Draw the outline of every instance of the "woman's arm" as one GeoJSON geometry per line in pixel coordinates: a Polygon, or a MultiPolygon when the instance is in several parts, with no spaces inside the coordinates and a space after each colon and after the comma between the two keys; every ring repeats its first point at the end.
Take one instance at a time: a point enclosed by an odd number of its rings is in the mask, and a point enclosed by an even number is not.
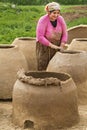
{"type": "Polygon", "coordinates": [[[64,46],[67,41],[68,37],[67,28],[66,24],[62,16],[60,16],[60,20],[62,28],[62,35],[61,42],[61,46],[64,46]]]}
{"type": "Polygon", "coordinates": [[[50,42],[46,39],[45,35],[47,24],[46,18],[45,21],[43,16],[42,18],[40,18],[37,25],[36,32],[37,41],[38,41],[42,44],[46,46],[50,46],[49,45],[50,42]]]}

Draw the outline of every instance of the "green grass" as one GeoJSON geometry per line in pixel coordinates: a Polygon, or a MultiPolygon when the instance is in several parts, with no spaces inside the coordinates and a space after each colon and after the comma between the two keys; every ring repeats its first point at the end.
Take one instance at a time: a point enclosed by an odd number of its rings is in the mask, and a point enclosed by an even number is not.
{"type": "MultiPolygon", "coordinates": [[[[17,37],[35,37],[36,35],[36,27],[38,19],[44,14],[45,14],[44,7],[45,6],[16,6],[16,8],[12,8],[11,5],[12,4],[6,3],[5,4],[0,2],[0,43],[3,44],[11,44],[13,40],[17,37]]],[[[74,26],[74,25],[83,24],[87,24],[87,18],[82,18],[72,21],[66,21],[68,28],[74,26]]],[[[74,11],[75,13],[75,10],[70,10],[70,7],[73,7],[71,6],[62,6],[62,8],[61,12],[70,12],[74,11]]]]}
{"type": "Polygon", "coordinates": [[[85,18],[80,18],[75,20],[71,22],[67,22],[68,26],[68,28],[74,26],[81,24],[87,24],[87,17],[85,18]]]}

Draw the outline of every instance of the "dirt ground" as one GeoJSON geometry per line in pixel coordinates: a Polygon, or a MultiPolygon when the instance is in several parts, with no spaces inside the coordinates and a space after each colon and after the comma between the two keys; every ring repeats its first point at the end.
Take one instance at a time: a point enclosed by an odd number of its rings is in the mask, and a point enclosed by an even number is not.
{"type": "MultiPolygon", "coordinates": [[[[19,127],[14,125],[12,122],[12,102],[10,101],[7,102],[6,100],[6,102],[0,101],[0,130],[23,130],[23,128],[19,128],[19,127]]],[[[72,127],[70,128],[61,129],[64,130],[87,130],[87,105],[83,106],[79,106],[79,107],[80,122],[79,123],[72,127]]],[[[74,7],[75,11],[76,12],[70,13],[64,13],[63,15],[66,21],[67,20],[72,20],[76,19],[80,17],[87,17],[87,11],[84,13],[84,10],[87,10],[87,7],[87,6],[76,6],[74,7]],[[81,11],[83,10],[83,13],[78,10],[82,10],[81,11]]],[[[25,130],[29,130],[31,129],[27,129],[25,130]]]]}
{"type": "Polygon", "coordinates": [[[82,18],[87,17],[87,5],[83,5],[85,6],[75,6],[72,8],[70,8],[70,10],[74,10],[73,11],[65,13],[62,13],[62,15],[67,23],[67,21],[73,21],[79,18],[82,18]]]}

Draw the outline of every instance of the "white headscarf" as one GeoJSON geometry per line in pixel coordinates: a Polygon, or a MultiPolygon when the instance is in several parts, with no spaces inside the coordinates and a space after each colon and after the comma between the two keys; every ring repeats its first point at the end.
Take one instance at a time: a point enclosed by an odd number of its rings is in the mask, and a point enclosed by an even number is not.
{"type": "Polygon", "coordinates": [[[45,11],[49,12],[50,11],[56,10],[60,10],[60,5],[59,4],[55,2],[50,2],[52,3],[48,3],[45,7],[45,11]]]}

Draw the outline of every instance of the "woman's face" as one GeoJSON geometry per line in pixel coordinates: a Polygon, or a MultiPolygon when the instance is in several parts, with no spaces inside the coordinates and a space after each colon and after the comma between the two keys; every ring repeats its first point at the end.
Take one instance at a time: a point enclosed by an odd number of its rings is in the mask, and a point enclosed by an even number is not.
{"type": "Polygon", "coordinates": [[[60,14],[60,11],[58,10],[54,10],[56,11],[49,12],[48,14],[51,21],[55,21],[60,14]]]}

